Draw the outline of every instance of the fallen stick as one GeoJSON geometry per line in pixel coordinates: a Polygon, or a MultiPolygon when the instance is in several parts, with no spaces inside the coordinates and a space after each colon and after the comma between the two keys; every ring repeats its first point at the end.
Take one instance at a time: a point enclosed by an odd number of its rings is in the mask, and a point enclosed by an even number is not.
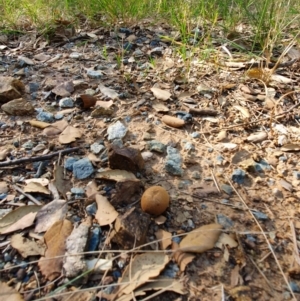
{"type": "Polygon", "coordinates": [[[216,116],[220,113],[218,111],[211,109],[202,109],[190,108],[189,111],[189,113],[197,115],[206,116],[206,115],[211,116],[216,116]]]}
{"type": "Polygon", "coordinates": [[[26,157],[19,159],[12,160],[10,161],[0,162],[0,168],[18,164],[21,164],[31,162],[35,162],[47,160],[59,155],[60,154],[65,154],[73,152],[78,150],[82,148],[83,147],[73,147],[75,148],[71,148],[62,150],[55,152],[49,154],[31,157],[26,157]]]}

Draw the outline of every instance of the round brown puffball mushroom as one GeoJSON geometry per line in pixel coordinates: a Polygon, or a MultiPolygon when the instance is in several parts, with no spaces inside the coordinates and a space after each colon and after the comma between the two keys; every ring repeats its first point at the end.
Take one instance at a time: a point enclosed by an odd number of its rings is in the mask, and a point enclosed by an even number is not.
{"type": "Polygon", "coordinates": [[[150,214],[157,216],[161,214],[166,210],[169,205],[170,200],[168,192],[162,187],[160,186],[153,186],[149,188],[143,193],[141,200],[141,204],[142,210],[150,214]]]}

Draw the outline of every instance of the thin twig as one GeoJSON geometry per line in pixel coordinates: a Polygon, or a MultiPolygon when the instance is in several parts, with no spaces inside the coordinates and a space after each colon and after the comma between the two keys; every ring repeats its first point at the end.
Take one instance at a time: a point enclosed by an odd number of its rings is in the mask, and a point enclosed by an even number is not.
{"type": "Polygon", "coordinates": [[[0,162],[0,168],[3,167],[19,164],[21,164],[31,162],[35,162],[47,160],[59,155],[60,154],[65,154],[69,153],[74,152],[82,148],[83,147],[76,147],[72,148],[66,149],[51,153],[51,154],[37,156],[31,157],[26,157],[19,159],[12,160],[10,161],[0,162]]]}
{"type": "Polygon", "coordinates": [[[31,195],[24,192],[21,188],[16,185],[13,185],[12,187],[19,192],[28,198],[37,205],[42,205],[42,203],[40,202],[35,198],[31,195]]]}

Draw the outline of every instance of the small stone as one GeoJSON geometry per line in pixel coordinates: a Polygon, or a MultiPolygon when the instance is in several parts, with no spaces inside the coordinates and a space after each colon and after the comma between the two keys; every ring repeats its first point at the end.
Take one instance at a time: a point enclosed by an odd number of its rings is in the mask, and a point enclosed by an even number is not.
{"type": "Polygon", "coordinates": [[[243,184],[245,180],[246,174],[243,170],[239,169],[236,169],[232,174],[231,178],[233,182],[240,184],[243,184]]]}
{"type": "Polygon", "coordinates": [[[64,115],[60,113],[56,113],[58,114],[55,114],[54,118],[57,120],[59,120],[63,119],[64,115]]]}
{"type": "Polygon", "coordinates": [[[79,160],[78,158],[70,157],[68,157],[65,161],[64,167],[69,171],[73,171],[73,164],[79,160]]]}
{"type": "Polygon", "coordinates": [[[191,151],[195,150],[195,148],[194,144],[190,143],[191,142],[186,142],[184,145],[184,150],[191,151]]]}
{"type": "Polygon", "coordinates": [[[4,262],[8,262],[12,260],[10,259],[12,259],[10,254],[6,252],[5,252],[3,256],[3,258],[4,262]]]}
{"type": "Polygon", "coordinates": [[[84,54],[76,52],[72,52],[69,56],[70,58],[75,59],[80,59],[84,56],[82,55],[84,54]]]}
{"type": "Polygon", "coordinates": [[[182,159],[180,154],[178,150],[177,149],[170,146],[168,146],[167,149],[167,156],[165,164],[165,168],[167,172],[175,176],[181,176],[183,175],[183,171],[181,167],[182,159]]]}
{"type": "Polygon", "coordinates": [[[59,106],[62,108],[73,108],[74,106],[74,102],[72,98],[66,97],[64,98],[62,98],[59,102],[59,106]]]}
{"type": "Polygon", "coordinates": [[[217,165],[223,165],[223,164],[225,160],[223,156],[219,155],[217,155],[216,162],[217,165]]]}
{"type": "Polygon", "coordinates": [[[198,132],[194,132],[189,135],[193,138],[199,138],[200,137],[200,133],[198,132]]]}
{"type": "Polygon", "coordinates": [[[71,188],[71,193],[75,195],[77,195],[84,196],[85,194],[85,193],[84,189],[78,187],[75,187],[71,188]]]}
{"type": "Polygon", "coordinates": [[[25,87],[23,83],[19,80],[12,77],[0,76],[0,104],[3,104],[12,100],[20,98],[25,92],[25,87]]]}
{"type": "Polygon", "coordinates": [[[100,242],[101,234],[102,232],[100,227],[97,226],[90,231],[90,236],[88,241],[87,250],[89,252],[97,250],[100,242]]]}
{"type": "Polygon", "coordinates": [[[290,281],[289,284],[293,292],[298,293],[300,293],[300,288],[299,284],[293,281],[290,281]]]}
{"type": "Polygon", "coordinates": [[[88,158],[84,158],[77,161],[73,164],[73,174],[75,178],[80,179],[85,179],[92,175],[94,171],[93,165],[92,164],[88,158]]]}
{"type": "Polygon", "coordinates": [[[217,223],[221,224],[223,227],[227,229],[232,227],[234,226],[234,222],[228,217],[222,214],[217,214],[216,219],[217,217],[217,223]]]}
{"type": "Polygon", "coordinates": [[[293,175],[296,180],[300,180],[300,172],[299,171],[295,171],[294,170],[293,175]]]}
{"type": "Polygon", "coordinates": [[[143,140],[147,141],[152,140],[152,135],[150,133],[146,132],[143,134],[143,140]]]}
{"type": "Polygon", "coordinates": [[[283,156],[280,156],[278,159],[280,160],[278,161],[285,162],[287,161],[287,157],[283,156]]]}
{"type": "Polygon", "coordinates": [[[31,150],[34,146],[32,141],[30,140],[28,141],[21,146],[27,150],[31,150]]]}
{"type": "Polygon", "coordinates": [[[10,115],[19,116],[30,115],[34,113],[34,109],[33,105],[29,102],[20,98],[19,99],[15,99],[8,102],[2,105],[1,108],[5,113],[10,115]]]}
{"type": "Polygon", "coordinates": [[[268,216],[265,214],[259,211],[252,211],[253,214],[257,219],[262,220],[268,220],[268,216]]]}
{"type": "Polygon", "coordinates": [[[93,79],[98,79],[102,78],[103,74],[101,71],[88,70],[87,72],[87,76],[93,79]]]}
{"type": "Polygon", "coordinates": [[[116,123],[108,127],[108,131],[107,129],[108,135],[108,140],[121,139],[126,135],[128,129],[119,121],[116,122],[116,123]]]}
{"type": "Polygon", "coordinates": [[[200,179],[201,177],[199,172],[198,171],[194,171],[194,173],[193,171],[191,177],[194,179],[200,179]]]}
{"type": "Polygon", "coordinates": [[[145,151],[141,153],[142,157],[143,157],[144,161],[150,161],[153,157],[153,153],[149,151],[145,151]]]}
{"type": "Polygon", "coordinates": [[[273,188],[272,191],[273,195],[277,198],[279,199],[283,199],[284,196],[282,191],[281,190],[277,188],[273,188]]]}
{"type": "Polygon", "coordinates": [[[37,92],[39,88],[40,84],[35,82],[31,82],[30,84],[29,82],[29,91],[30,93],[37,92]]]}
{"type": "Polygon", "coordinates": [[[112,169],[117,169],[130,171],[134,173],[139,172],[141,172],[144,168],[145,164],[140,152],[138,149],[127,147],[121,147],[121,148],[115,145],[111,145],[110,149],[109,150],[109,167],[112,169]]]}
{"type": "Polygon", "coordinates": [[[145,213],[142,211],[134,207],[130,208],[124,215],[119,215],[116,220],[115,225],[116,234],[111,240],[116,243],[126,250],[142,245],[146,240],[149,225],[151,221],[149,214],[145,213]]]}
{"type": "Polygon", "coordinates": [[[95,216],[98,209],[97,206],[96,202],[95,202],[91,204],[86,207],[86,211],[88,215],[93,216],[95,216]]]}
{"type": "Polygon", "coordinates": [[[148,147],[150,151],[155,151],[161,153],[163,153],[165,151],[166,147],[166,145],[156,140],[152,140],[148,142],[148,147]]]}
{"type": "Polygon", "coordinates": [[[224,184],[223,183],[220,187],[226,194],[231,195],[233,193],[233,189],[230,185],[224,184]]]}
{"type": "Polygon", "coordinates": [[[117,139],[113,140],[111,144],[120,148],[122,148],[124,145],[122,140],[120,139],[117,139]]]}
{"type": "Polygon", "coordinates": [[[40,121],[50,123],[54,121],[54,115],[51,113],[42,111],[37,115],[36,119],[40,121]]]}
{"type": "Polygon", "coordinates": [[[95,154],[99,154],[101,151],[105,149],[105,146],[101,144],[97,143],[93,143],[90,147],[91,151],[95,154]]]}

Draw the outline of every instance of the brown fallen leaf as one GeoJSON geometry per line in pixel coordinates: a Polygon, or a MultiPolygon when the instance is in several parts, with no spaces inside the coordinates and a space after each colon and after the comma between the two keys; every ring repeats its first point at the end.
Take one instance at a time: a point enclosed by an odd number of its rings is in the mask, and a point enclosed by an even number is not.
{"type": "Polygon", "coordinates": [[[10,212],[3,217],[0,221],[0,233],[2,234],[12,232],[18,230],[23,229],[32,225],[33,223],[38,210],[40,210],[41,206],[33,205],[29,205],[31,206],[24,206],[20,207],[15,210],[10,212]]]}
{"type": "Polygon", "coordinates": [[[44,186],[41,184],[37,182],[29,182],[24,188],[24,192],[29,193],[40,193],[49,195],[50,193],[48,189],[44,186]]]}
{"type": "Polygon", "coordinates": [[[36,220],[35,232],[39,233],[42,232],[46,232],[55,222],[60,221],[64,219],[68,209],[67,202],[64,200],[57,199],[59,200],[54,200],[51,202],[42,207],[42,209],[37,213],[36,220]]]}
{"type": "Polygon", "coordinates": [[[162,250],[165,250],[171,245],[172,241],[172,235],[171,233],[161,229],[160,229],[154,233],[156,237],[158,241],[159,239],[159,243],[162,250]]]}
{"type": "Polygon", "coordinates": [[[42,129],[44,129],[50,126],[52,124],[36,120],[30,120],[29,123],[31,126],[36,127],[42,129]]]}
{"type": "Polygon", "coordinates": [[[168,256],[164,254],[160,253],[142,253],[144,254],[137,255],[133,258],[132,262],[127,266],[118,282],[120,286],[118,295],[125,294],[129,294],[133,292],[136,288],[144,284],[149,280],[159,275],[169,261],[170,260],[168,256]]]}
{"type": "Polygon", "coordinates": [[[118,213],[115,209],[110,203],[106,197],[99,194],[97,194],[96,196],[97,208],[98,206],[97,212],[95,216],[100,226],[103,226],[112,224],[114,222],[118,215],[118,213]]]}
{"type": "Polygon", "coordinates": [[[117,99],[119,96],[119,95],[115,90],[105,87],[103,84],[99,84],[98,86],[102,94],[107,97],[112,99],[113,100],[117,99]]]}
{"type": "Polygon", "coordinates": [[[220,235],[222,232],[222,226],[219,224],[208,224],[194,230],[187,234],[187,236],[183,238],[181,242],[180,243],[180,251],[189,252],[202,253],[213,248],[214,248],[215,244],[218,240],[220,235]]]}
{"type": "Polygon", "coordinates": [[[44,239],[47,246],[47,249],[45,253],[45,257],[41,257],[38,264],[40,268],[41,272],[48,280],[52,281],[60,275],[62,271],[63,261],[63,257],[58,257],[65,254],[65,246],[67,237],[72,233],[73,227],[72,223],[69,220],[57,221],[45,234],[44,239]]]}
{"type": "Polygon", "coordinates": [[[1,161],[5,160],[8,154],[10,153],[11,149],[12,148],[2,148],[4,149],[0,149],[0,161],[1,161]]]}
{"type": "Polygon", "coordinates": [[[48,127],[43,130],[43,135],[48,136],[54,136],[58,135],[63,132],[68,125],[68,122],[65,120],[61,120],[52,124],[48,127]]]}
{"type": "Polygon", "coordinates": [[[60,134],[59,139],[58,139],[61,144],[68,144],[72,142],[76,141],[77,138],[81,138],[82,134],[81,130],[77,128],[71,126],[67,126],[64,131],[60,134]]]}
{"type": "Polygon", "coordinates": [[[87,94],[81,94],[79,100],[81,100],[82,101],[78,101],[79,105],[84,109],[87,109],[91,107],[95,106],[96,102],[97,102],[97,98],[91,95],[87,94]]]}
{"type": "Polygon", "coordinates": [[[23,297],[13,288],[9,286],[5,283],[4,282],[0,282],[0,300],[11,301],[24,301],[23,297]]]}
{"type": "Polygon", "coordinates": [[[11,237],[10,242],[12,247],[18,251],[23,258],[27,258],[29,256],[33,256],[40,255],[44,256],[46,247],[41,241],[36,241],[28,239],[24,237],[20,234],[16,234],[11,237]]]}
{"type": "Polygon", "coordinates": [[[72,185],[70,181],[64,179],[64,167],[59,165],[56,165],[54,171],[54,178],[53,183],[59,192],[66,198],[66,193],[70,191],[72,187],[72,185]]]}
{"type": "Polygon", "coordinates": [[[153,87],[150,89],[154,95],[157,99],[165,101],[169,99],[171,97],[171,93],[165,90],[160,89],[160,88],[153,87]]]}
{"type": "Polygon", "coordinates": [[[135,180],[137,179],[134,174],[125,170],[116,170],[118,169],[113,170],[107,169],[109,170],[102,171],[97,173],[95,177],[99,179],[103,179],[116,181],[135,180]]]}

